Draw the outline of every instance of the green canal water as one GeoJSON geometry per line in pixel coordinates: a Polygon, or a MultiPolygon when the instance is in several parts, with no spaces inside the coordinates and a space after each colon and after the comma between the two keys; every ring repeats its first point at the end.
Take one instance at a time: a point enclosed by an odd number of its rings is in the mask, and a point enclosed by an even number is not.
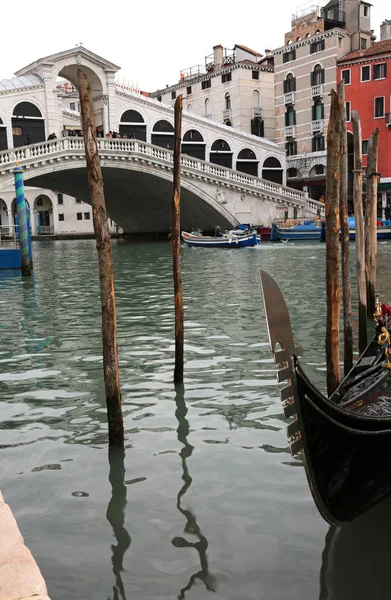
{"type": "MultiPolygon", "coordinates": [[[[379,515],[376,511],[342,530],[330,529],[319,516],[309,492],[302,463],[289,455],[273,363],[268,345],[258,274],[260,265],[274,275],[284,292],[291,314],[296,342],[305,348],[303,363],[314,383],[325,389],[324,329],[325,325],[325,246],[320,244],[264,244],[260,249],[224,250],[182,248],[185,315],[185,384],[176,390],[172,382],[174,357],[171,247],[168,243],[130,244],[119,239],[114,246],[120,368],[126,435],[125,461],[118,454],[108,455],[105,400],[103,392],[97,259],[94,241],[60,241],[34,245],[35,272],[32,282],[6,273],[0,273],[0,486],[44,575],[52,600],[161,600],[181,598],[227,600],[312,600],[389,597],[387,561],[381,563],[385,584],[376,570],[375,550],[387,545],[391,534],[391,505],[379,515]]],[[[379,289],[385,300],[391,300],[391,243],[379,246],[379,289]]]]}

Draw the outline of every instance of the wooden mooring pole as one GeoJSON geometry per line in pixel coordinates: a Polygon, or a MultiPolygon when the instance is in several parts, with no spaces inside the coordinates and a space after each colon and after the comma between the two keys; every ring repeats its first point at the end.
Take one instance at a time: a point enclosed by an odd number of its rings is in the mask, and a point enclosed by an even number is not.
{"type": "Polygon", "coordinates": [[[379,130],[377,127],[370,137],[368,144],[367,169],[366,172],[366,195],[365,226],[365,262],[366,278],[367,300],[367,315],[372,316],[375,310],[376,277],[377,261],[377,199],[378,177],[378,142],[379,130]]]}
{"type": "Polygon", "coordinates": [[[184,317],[182,287],[181,260],[180,246],[181,242],[180,219],[180,184],[181,152],[181,144],[182,102],[182,95],[178,95],[175,104],[174,150],[173,198],[172,211],[172,229],[171,238],[173,257],[174,300],[175,304],[175,356],[174,383],[183,383],[184,359],[184,317]]]}
{"type": "Polygon", "coordinates": [[[77,72],[81,110],[83,132],[87,166],[90,199],[92,206],[93,222],[98,254],[102,316],[103,364],[109,435],[109,445],[124,446],[124,432],[120,386],[116,334],[116,306],[114,290],[114,282],[111,238],[105,202],[103,180],[96,138],[96,130],[90,81],[83,69],[79,68],[77,72]]]}
{"type": "Polygon", "coordinates": [[[356,253],[356,270],[358,297],[359,337],[359,350],[361,354],[367,346],[367,312],[366,289],[365,262],[365,244],[363,214],[362,189],[362,137],[360,116],[354,109],[352,112],[353,136],[354,150],[354,175],[353,198],[354,205],[355,227],[356,253]]]}
{"type": "Polygon", "coordinates": [[[331,106],[327,137],[327,159],[325,208],[326,216],[326,293],[327,299],[326,344],[327,376],[327,389],[329,397],[338,386],[340,381],[339,348],[340,291],[339,264],[339,245],[340,223],[339,205],[340,183],[340,157],[342,100],[336,92],[331,90],[331,106]]]}
{"type": "Polygon", "coordinates": [[[339,201],[341,236],[342,287],[343,297],[344,350],[344,371],[345,377],[351,369],[353,365],[353,338],[352,317],[351,294],[350,259],[350,249],[348,219],[348,165],[346,111],[345,88],[344,80],[338,84],[337,90],[342,102],[341,113],[340,161],[340,178],[339,201]]]}

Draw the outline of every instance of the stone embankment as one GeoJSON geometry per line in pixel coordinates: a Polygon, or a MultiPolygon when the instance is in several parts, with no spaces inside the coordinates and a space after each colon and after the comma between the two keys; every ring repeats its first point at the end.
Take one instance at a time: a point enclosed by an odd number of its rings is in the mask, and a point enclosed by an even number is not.
{"type": "Polygon", "coordinates": [[[46,585],[40,570],[31,553],[25,544],[15,519],[9,507],[5,502],[0,491],[0,600],[49,600],[46,585]]]}

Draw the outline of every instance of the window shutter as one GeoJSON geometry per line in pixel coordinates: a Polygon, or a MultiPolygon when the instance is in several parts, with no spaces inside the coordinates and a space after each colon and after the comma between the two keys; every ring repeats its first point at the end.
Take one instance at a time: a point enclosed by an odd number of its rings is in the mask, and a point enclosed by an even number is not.
{"type": "Polygon", "coordinates": [[[324,84],[325,82],[325,71],[323,68],[321,71],[321,84],[324,84]]]}
{"type": "Polygon", "coordinates": [[[287,112],[285,112],[285,126],[288,126],[289,122],[289,113],[287,112]]]}
{"type": "Polygon", "coordinates": [[[283,82],[283,91],[285,95],[287,92],[287,83],[288,83],[286,79],[283,82]]]}
{"type": "Polygon", "coordinates": [[[261,120],[259,126],[259,137],[264,137],[264,122],[265,121],[261,120]]]}
{"type": "Polygon", "coordinates": [[[293,146],[293,154],[296,155],[297,153],[297,143],[298,142],[294,141],[293,146]]]}
{"type": "Polygon", "coordinates": [[[321,119],[324,119],[324,104],[321,104],[321,119]]]}
{"type": "Polygon", "coordinates": [[[387,75],[387,63],[384,63],[384,76],[386,79],[387,75]]]}
{"type": "Polygon", "coordinates": [[[315,121],[316,119],[316,106],[314,103],[312,106],[312,119],[310,120],[315,121]]]}
{"type": "Polygon", "coordinates": [[[288,157],[289,153],[288,155],[289,149],[289,143],[285,143],[286,156],[287,155],[288,157]]]}
{"type": "Polygon", "coordinates": [[[315,86],[314,85],[314,77],[315,73],[312,71],[310,75],[311,83],[311,87],[315,86]]]}
{"type": "Polygon", "coordinates": [[[316,150],[316,139],[314,136],[312,139],[312,152],[315,152],[316,150]]]}
{"type": "Polygon", "coordinates": [[[293,117],[293,125],[296,125],[296,111],[294,111],[296,110],[292,111],[293,117]]]}
{"type": "Polygon", "coordinates": [[[292,81],[292,91],[295,92],[296,90],[296,78],[293,78],[292,81]]]}

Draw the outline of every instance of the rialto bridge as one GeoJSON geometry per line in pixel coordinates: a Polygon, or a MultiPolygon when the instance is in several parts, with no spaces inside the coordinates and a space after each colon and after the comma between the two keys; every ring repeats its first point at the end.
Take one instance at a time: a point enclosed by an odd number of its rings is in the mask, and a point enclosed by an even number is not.
{"type": "MultiPolygon", "coordinates": [[[[101,163],[103,171],[108,214],[127,232],[166,232],[170,228],[172,185],[174,119],[173,108],[116,84],[115,76],[120,68],[80,46],[69,50],[41,59],[18,71],[15,78],[0,81],[0,194],[12,186],[12,170],[17,160],[24,169],[26,185],[53,190],[89,201],[83,142],[82,138],[69,135],[70,130],[80,130],[80,118],[76,85],[78,68],[82,67],[91,81],[101,163]],[[118,132],[122,139],[114,139],[107,136],[110,131],[118,132]],[[45,141],[53,133],[57,139],[45,141]]],[[[243,222],[268,224],[284,210],[291,216],[315,214],[323,207],[301,192],[285,186],[286,159],[284,153],[277,144],[184,111],[182,129],[182,228],[198,226],[206,229],[243,222]]]]}

